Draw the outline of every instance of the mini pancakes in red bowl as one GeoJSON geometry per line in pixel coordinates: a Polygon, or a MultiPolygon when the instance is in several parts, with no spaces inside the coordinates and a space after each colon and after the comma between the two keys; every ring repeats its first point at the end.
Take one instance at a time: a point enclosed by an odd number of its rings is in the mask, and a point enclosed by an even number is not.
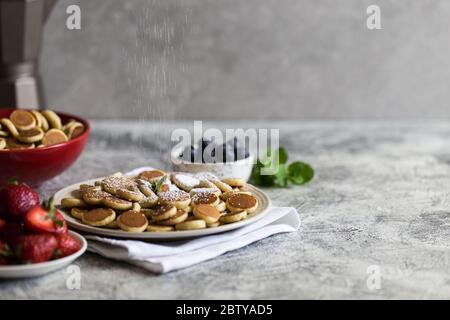
{"type": "Polygon", "coordinates": [[[89,123],[85,120],[72,115],[46,110],[30,110],[6,108],[0,108],[0,185],[4,184],[9,180],[13,178],[26,183],[31,186],[36,187],[60,174],[67,169],[75,162],[82,152],[90,133],[89,123]]]}

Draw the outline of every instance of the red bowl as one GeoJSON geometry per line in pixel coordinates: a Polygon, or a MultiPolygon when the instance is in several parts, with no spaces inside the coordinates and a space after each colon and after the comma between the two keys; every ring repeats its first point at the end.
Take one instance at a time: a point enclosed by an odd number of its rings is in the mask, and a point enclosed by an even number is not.
{"type": "MultiPolygon", "coordinates": [[[[0,185],[2,185],[12,178],[16,178],[18,181],[26,183],[33,187],[37,187],[46,181],[55,177],[71,166],[75,162],[82,152],[90,133],[90,127],[87,121],[78,117],[62,113],[57,113],[61,118],[63,123],[67,123],[71,118],[83,123],[86,129],[82,135],[74,139],[64,143],[47,147],[22,150],[6,150],[0,151],[0,185]]],[[[16,109],[0,108],[0,118],[8,117],[16,109]]]]}

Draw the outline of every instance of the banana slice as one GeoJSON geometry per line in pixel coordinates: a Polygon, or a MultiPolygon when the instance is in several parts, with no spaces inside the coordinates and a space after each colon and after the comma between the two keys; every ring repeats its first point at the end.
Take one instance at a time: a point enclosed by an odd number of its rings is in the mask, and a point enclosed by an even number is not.
{"type": "Polygon", "coordinates": [[[243,194],[239,193],[230,197],[226,202],[226,205],[229,211],[233,213],[236,213],[241,211],[245,211],[249,214],[253,213],[257,210],[258,206],[258,202],[256,198],[252,195],[243,194]]]}
{"type": "Polygon", "coordinates": [[[117,222],[120,229],[128,232],[135,233],[139,233],[143,232],[147,229],[148,225],[148,221],[144,214],[140,212],[130,210],[123,213],[118,217],[117,222]]]}
{"type": "Polygon", "coordinates": [[[220,220],[221,215],[220,213],[215,207],[208,205],[201,204],[196,206],[195,207],[193,211],[194,216],[205,221],[207,223],[214,223],[220,220]]]}
{"type": "Polygon", "coordinates": [[[29,112],[24,110],[15,110],[15,111],[11,113],[10,117],[9,117],[11,121],[18,130],[29,130],[35,127],[36,125],[36,121],[32,113],[29,112]]]}
{"type": "Polygon", "coordinates": [[[61,206],[64,208],[75,208],[86,207],[87,205],[85,201],[81,199],[77,198],[65,198],[61,200],[61,206]]]}
{"type": "Polygon", "coordinates": [[[18,140],[23,143],[34,143],[42,140],[44,136],[44,132],[40,127],[36,127],[28,130],[23,130],[19,132],[19,135],[15,138],[18,140]]]}
{"type": "Polygon", "coordinates": [[[222,183],[223,182],[229,185],[234,188],[235,187],[239,188],[244,187],[246,186],[246,182],[244,179],[238,178],[228,178],[226,179],[222,179],[222,183]]]}
{"type": "Polygon", "coordinates": [[[228,213],[222,216],[219,221],[223,224],[228,224],[238,222],[247,218],[247,212],[245,211],[240,211],[242,212],[234,213],[228,213]]]}
{"type": "Polygon", "coordinates": [[[72,208],[71,211],[71,216],[79,220],[82,220],[84,214],[88,212],[88,210],[81,209],[77,208],[72,208]]]}
{"type": "Polygon", "coordinates": [[[61,119],[54,111],[50,110],[45,110],[40,113],[47,119],[47,120],[51,128],[61,130],[62,128],[62,124],[61,119]]]}
{"type": "Polygon", "coordinates": [[[5,119],[1,119],[0,122],[2,124],[2,128],[7,130],[13,137],[17,137],[19,134],[18,130],[17,129],[13,123],[10,119],[4,118],[5,119]]]}
{"type": "Polygon", "coordinates": [[[174,228],[171,226],[163,226],[159,225],[149,224],[147,228],[147,231],[150,232],[169,232],[174,231],[174,228]]]}
{"type": "Polygon", "coordinates": [[[45,146],[50,146],[63,143],[68,141],[68,139],[64,132],[59,129],[52,129],[48,131],[47,131],[44,136],[42,140],[42,144],[45,146]]]}
{"type": "Polygon", "coordinates": [[[181,231],[191,230],[202,229],[206,228],[206,222],[203,220],[190,220],[177,224],[175,227],[176,230],[181,231]]]}
{"type": "Polygon", "coordinates": [[[159,224],[167,226],[173,226],[183,222],[186,221],[189,215],[188,214],[186,211],[180,209],[179,211],[178,209],[176,215],[172,217],[169,219],[161,221],[158,221],[158,225],[159,224]]]}
{"type": "Polygon", "coordinates": [[[111,209],[101,208],[97,209],[95,209],[83,214],[82,218],[82,222],[88,225],[96,227],[103,227],[108,225],[115,220],[116,216],[115,211],[111,209]]]}

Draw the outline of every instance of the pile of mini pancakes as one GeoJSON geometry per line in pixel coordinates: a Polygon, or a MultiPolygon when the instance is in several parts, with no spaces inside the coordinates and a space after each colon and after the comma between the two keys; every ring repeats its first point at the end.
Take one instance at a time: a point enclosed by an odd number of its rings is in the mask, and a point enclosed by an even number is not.
{"type": "Polygon", "coordinates": [[[199,173],[195,174],[181,173],[169,173],[159,170],[151,170],[140,173],[137,177],[127,177],[117,173],[98,181],[93,185],[80,185],[70,198],[61,199],[61,207],[70,212],[71,216],[92,227],[116,229],[134,233],[149,232],[167,232],[211,228],[244,220],[256,213],[258,208],[258,200],[248,189],[244,180],[240,179],[220,179],[210,173],[199,173]]]}
{"type": "Polygon", "coordinates": [[[53,110],[30,110],[32,111],[18,109],[12,112],[9,118],[0,119],[0,150],[8,150],[29,149],[46,147],[66,142],[79,136],[85,131],[84,125],[78,121],[72,120],[65,124],[63,124],[60,117],[53,110]]]}

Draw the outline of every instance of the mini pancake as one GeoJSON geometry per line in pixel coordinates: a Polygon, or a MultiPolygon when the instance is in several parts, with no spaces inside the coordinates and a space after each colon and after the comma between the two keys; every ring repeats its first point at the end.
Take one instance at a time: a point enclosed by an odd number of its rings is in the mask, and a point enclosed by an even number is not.
{"type": "Polygon", "coordinates": [[[200,180],[197,179],[191,176],[180,174],[176,173],[178,174],[171,174],[172,182],[176,185],[181,189],[188,192],[195,188],[200,184],[200,180]]]}
{"type": "Polygon", "coordinates": [[[150,182],[156,182],[160,180],[166,176],[166,173],[160,170],[152,170],[148,171],[145,171],[141,173],[138,175],[138,179],[141,179],[150,182]]]}
{"type": "Polygon", "coordinates": [[[76,208],[72,208],[71,211],[71,216],[77,219],[82,220],[84,214],[88,212],[88,210],[76,208]]]}
{"type": "Polygon", "coordinates": [[[102,180],[99,184],[102,186],[103,190],[116,196],[118,188],[119,189],[129,189],[134,190],[137,186],[136,182],[133,179],[126,177],[116,175],[112,175],[102,180]]]}
{"type": "Polygon", "coordinates": [[[18,137],[17,135],[16,139],[23,143],[34,143],[42,140],[44,136],[44,131],[39,127],[35,127],[33,128],[28,130],[24,130],[20,131],[18,137]]]}
{"type": "Polygon", "coordinates": [[[34,110],[31,112],[35,118],[36,120],[37,126],[41,127],[44,131],[48,131],[50,129],[49,126],[47,119],[38,111],[34,110]]]}
{"type": "Polygon", "coordinates": [[[106,226],[115,220],[116,216],[114,210],[110,209],[102,208],[98,208],[100,209],[95,209],[83,214],[82,221],[84,223],[91,226],[98,227],[102,227],[106,226]]]}
{"type": "Polygon", "coordinates": [[[212,228],[219,227],[221,225],[220,222],[214,222],[216,223],[207,224],[207,228],[212,228]]]}
{"type": "Polygon", "coordinates": [[[175,190],[171,191],[163,192],[158,195],[159,199],[162,204],[170,204],[174,206],[178,209],[183,209],[189,206],[189,205],[191,201],[190,195],[186,192],[181,190],[175,190]]]}
{"type": "Polygon", "coordinates": [[[173,217],[177,214],[177,210],[175,206],[168,204],[159,204],[161,205],[157,205],[151,209],[150,213],[151,215],[151,220],[157,222],[169,219],[173,217]]]}
{"type": "Polygon", "coordinates": [[[114,221],[109,224],[105,226],[105,228],[110,229],[118,229],[120,228],[118,224],[117,220],[114,221]]]}
{"type": "Polygon", "coordinates": [[[6,131],[0,130],[0,137],[5,138],[9,137],[11,135],[6,131]]]}
{"type": "Polygon", "coordinates": [[[110,196],[109,194],[103,191],[99,190],[95,188],[91,188],[80,191],[80,193],[83,199],[87,204],[94,205],[99,205],[103,204],[104,200],[110,196]]]}
{"type": "Polygon", "coordinates": [[[61,200],[61,206],[64,208],[70,208],[85,207],[87,206],[86,202],[84,200],[77,198],[65,198],[61,200]]]}
{"type": "Polygon", "coordinates": [[[132,209],[130,210],[139,212],[141,211],[141,207],[139,203],[135,202],[134,202],[132,206],[132,209]]]}
{"type": "Polygon", "coordinates": [[[240,211],[242,212],[232,213],[228,213],[222,216],[219,221],[223,224],[228,224],[238,222],[246,219],[247,217],[247,212],[245,211],[240,211]]]}
{"type": "Polygon", "coordinates": [[[13,150],[27,149],[31,149],[35,148],[35,145],[33,144],[27,144],[21,143],[14,139],[14,138],[10,138],[6,140],[7,148],[13,150]]]}
{"type": "Polygon", "coordinates": [[[223,193],[217,188],[215,187],[213,188],[195,188],[190,191],[190,192],[191,197],[198,193],[212,193],[218,196],[219,196],[223,193]]]}
{"type": "Polygon", "coordinates": [[[194,230],[198,229],[202,229],[206,228],[206,222],[203,220],[190,220],[177,224],[175,227],[176,230],[181,231],[194,230]]]}
{"type": "Polygon", "coordinates": [[[208,180],[200,180],[199,187],[202,188],[207,188],[218,189],[221,193],[221,190],[212,182],[208,180]]]}
{"type": "Polygon", "coordinates": [[[32,113],[29,112],[24,110],[15,110],[15,111],[11,113],[10,117],[9,117],[11,121],[18,130],[29,130],[35,127],[36,125],[36,121],[32,113]]]}
{"type": "Polygon", "coordinates": [[[181,209],[178,209],[176,215],[172,217],[169,219],[161,221],[158,221],[158,224],[169,226],[173,226],[175,225],[183,222],[186,221],[189,215],[187,212],[181,209]]]}
{"type": "Polygon", "coordinates": [[[69,126],[67,130],[67,135],[69,139],[74,139],[80,136],[84,133],[85,129],[84,125],[82,123],[78,122],[75,122],[69,126]]]}
{"type": "Polygon", "coordinates": [[[42,144],[45,146],[50,146],[60,144],[68,141],[68,139],[64,132],[58,129],[52,129],[48,131],[47,131],[44,136],[42,140],[42,144]]]}
{"type": "Polygon", "coordinates": [[[213,180],[212,183],[223,192],[228,192],[233,191],[233,188],[229,185],[228,184],[223,182],[219,180],[213,180]]]}
{"type": "Polygon", "coordinates": [[[2,150],[6,148],[7,144],[6,145],[6,140],[2,138],[0,138],[0,150],[2,150]]]}
{"type": "Polygon", "coordinates": [[[222,213],[223,212],[227,209],[226,204],[224,201],[220,201],[216,206],[216,209],[220,212],[222,213]]]}
{"type": "Polygon", "coordinates": [[[244,187],[246,186],[246,182],[244,179],[238,178],[228,178],[226,179],[222,179],[222,183],[223,182],[229,185],[234,188],[236,187],[239,188],[244,187]]]}
{"type": "Polygon", "coordinates": [[[220,212],[214,207],[209,205],[200,204],[195,207],[193,211],[194,216],[205,221],[207,223],[213,223],[218,222],[221,216],[220,212]]]}
{"type": "Polygon", "coordinates": [[[192,198],[192,205],[195,206],[201,204],[205,204],[209,205],[214,206],[218,205],[220,201],[218,196],[214,194],[210,193],[196,193],[192,198]]]}
{"type": "Polygon", "coordinates": [[[12,122],[12,121],[6,118],[0,120],[0,124],[2,124],[2,129],[6,129],[13,137],[17,137],[19,134],[18,130],[12,122]]]}
{"type": "Polygon", "coordinates": [[[171,226],[163,226],[159,225],[149,224],[147,228],[147,231],[150,232],[169,232],[174,231],[174,228],[171,226]]]}
{"type": "Polygon", "coordinates": [[[156,195],[151,187],[150,183],[144,180],[139,180],[141,179],[137,180],[139,190],[147,197],[156,196],[156,195]]]}
{"type": "Polygon", "coordinates": [[[131,190],[122,188],[117,189],[116,194],[116,196],[125,200],[136,202],[142,201],[144,198],[144,196],[136,187],[131,190]]]}
{"type": "Polygon", "coordinates": [[[104,205],[112,209],[123,211],[127,210],[131,210],[133,206],[133,203],[129,201],[125,200],[113,196],[109,196],[103,200],[103,205],[104,205]]]}
{"type": "Polygon", "coordinates": [[[131,210],[123,213],[118,217],[117,221],[118,225],[122,230],[133,233],[140,233],[146,230],[148,225],[148,221],[144,214],[136,211],[131,210]]]}
{"type": "Polygon", "coordinates": [[[226,202],[227,207],[230,212],[235,213],[242,211],[246,211],[250,214],[255,212],[258,206],[258,202],[256,198],[252,195],[243,194],[239,193],[230,197],[226,202]]]}
{"type": "Polygon", "coordinates": [[[151,208],[157,204],[159,199],[158,198],[155,194],[153,197],[144,197],[143,200],[140,201],[139,204],[142,208],[151,208]]]}
{"type": "Polygon", "coordinates": [[[46,119],[48,122],[50,127],[54,129],[62,130],[62,123],[60,118],[54,111],[50,110],[45,110],[41,112],[41,113],[46,119]]]}
{"type": "Polygon", "coordinates": [[[251,193],[250,192],[240,191],[232,190],[234,191],[227,192],[222,194],[220,197],[223,201],[227,201],[231,196],[238,194],[244,194],[251,195],[251,193]]]}

